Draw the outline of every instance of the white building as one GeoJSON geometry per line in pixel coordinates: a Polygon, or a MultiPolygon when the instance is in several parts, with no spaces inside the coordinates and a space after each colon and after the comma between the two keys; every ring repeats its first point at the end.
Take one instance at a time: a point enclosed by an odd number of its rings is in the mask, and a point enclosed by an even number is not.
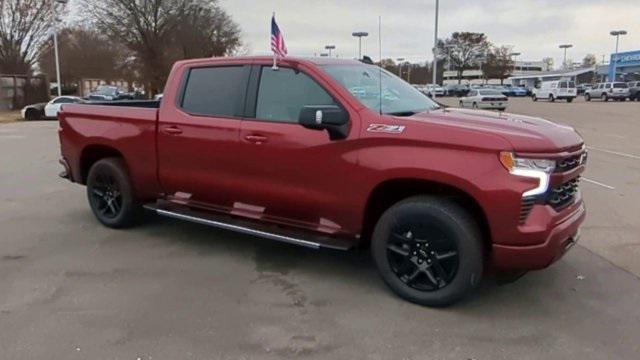
{"type": "MultiPolygon", "coordinates": [[[[524,75],[549,71],[549,66],[543,61],[530,61],[527,60],[523,61],[515,61],[514,71],[511,76],[524,75]]],[[[486,83],[491,84],[500,84],[500,79],[485,79],[481,69],[470,69],[463,71],[461,83],[464,84],[482,84],[486,83]]],[[[458,84],[457,71],[453,70],[445,70],[443,76],[443,84],[458,84]]]]}

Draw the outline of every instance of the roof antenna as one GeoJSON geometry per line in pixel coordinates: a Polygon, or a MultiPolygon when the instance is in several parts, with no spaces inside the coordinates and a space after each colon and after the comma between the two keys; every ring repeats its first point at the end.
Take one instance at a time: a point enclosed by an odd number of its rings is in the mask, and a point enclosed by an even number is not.
{"type": "Polygon", "coordinates": [[[383,103],[382,84],[382,68],[383,64],[382,57],[382,48],[381,27],[381,16],[379,16],[379,29],[378,27],[379,33],[379,86],[379,114],[381,117],[383,113],[382,110],[383,103]]]}

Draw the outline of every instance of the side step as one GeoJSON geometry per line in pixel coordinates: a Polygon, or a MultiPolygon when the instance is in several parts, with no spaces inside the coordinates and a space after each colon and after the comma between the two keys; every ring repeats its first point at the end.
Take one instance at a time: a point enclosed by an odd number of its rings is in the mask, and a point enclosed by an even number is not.
{"type": "Polygon", "coordinates": [[[274,225],[265,224],[225,215],[199,211],[183,206],[176,205],[166,202],[158,202],[144,205],[144,208],[155,212],[159,215],[232,231],[301,246],[314,249],[325,248],[339,250],[348,250],[355,245],[355,240],[351,241],[344,239],[336,238],[321,234],[317,234],[309,231],[289,229],[274,225]]]}

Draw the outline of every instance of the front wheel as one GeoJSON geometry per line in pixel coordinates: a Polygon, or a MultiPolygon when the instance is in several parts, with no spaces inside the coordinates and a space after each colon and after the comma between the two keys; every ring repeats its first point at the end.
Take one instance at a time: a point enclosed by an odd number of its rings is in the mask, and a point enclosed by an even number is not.
{"type": "Polygon", "coordinates": [[[589,102],[590,100],[591,102],[591,98],[590,94],[586,94],[585,97],[585,101],[589,102]]]}
{"type": "Polygon", "coordinates": [[[566,99],[566,101],[567,103],[571,103],[573,100],[574,99],[570,97],[566,99]]]}
{"type": "Polygon", "coordinates": [[[555,102],[555,98],[553,94],[550,94],[549,97],[550,102],[555,102]]]}
{"type": "Polygon", "coordinates": [[[98,161],[90,169],[87,180],[87,195],[90,206],[96,218],[103,224],[108,227],[115,228],[122,228],[131,226],[138,222],[142,215],[142,207],[135,197],[134,191],[125,164],[123,160],[119,158],[107,158],[98,161]]]}
{"type": "Polygon", "coordinates": [[[603,94],[601,98],[603,100],[601,101],[608,102],[609,99],[607,95],[605,94],[603,94]]]}
{"type": "Polygon", "coordinates": [[[534,102],[538,102],[536,101],[538,100],[536,95],[534,95],[536,94],[532,95],[532,99],[534,102]]]}
{"type": "Polygon", "coordinates": [[[386,284],[399,296],[409,301],[425,306],[448,306],[460,300],[474,291],[481,279],[483,270],[483,255],[480,231],[478,225],[472,216],[460,206],[452,200],[430,196],[415,196],[402,201],[392,206],[380,218],[373,232],[371,252],[376,266],[386,284]]]}

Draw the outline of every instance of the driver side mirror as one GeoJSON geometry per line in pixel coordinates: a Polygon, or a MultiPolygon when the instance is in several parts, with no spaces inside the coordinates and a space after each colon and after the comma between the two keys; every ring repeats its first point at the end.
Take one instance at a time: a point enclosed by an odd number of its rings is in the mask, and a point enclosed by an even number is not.
{"type": "Polygon", "coordinates": [[[303,127],[314,130],[327,130],[331,140],[337,140],[346,138],[348,136],[349,124],[349,114],[339,106],[331,105],[312,105],[308,106],[304,106],[300,112],[299,118],[299,122],[303,127]]]}

